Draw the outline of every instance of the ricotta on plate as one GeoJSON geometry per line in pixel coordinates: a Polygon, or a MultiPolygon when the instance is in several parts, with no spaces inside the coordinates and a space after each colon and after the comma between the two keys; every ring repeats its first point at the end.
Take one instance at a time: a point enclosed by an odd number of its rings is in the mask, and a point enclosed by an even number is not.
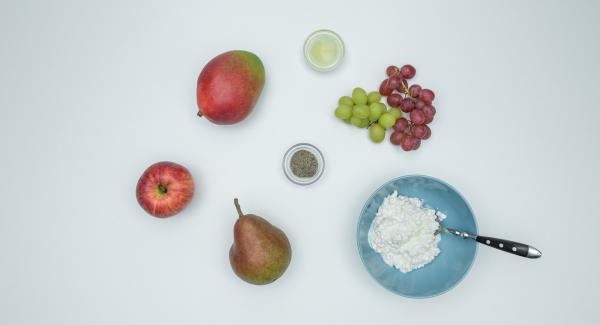
{"type": "Polygon", "coordinates": [[[417,269],[431,262],[440,252],[438,245],[441,238],[440,234],[434,235],[439,226],[435,216],[439,216],[440,221],[446,217],[443,213],[424,207],[421,199],[398,195],[396,190],[384,199],[371,225],[368,235],[368,242],[372,249],[379,253],[387,264],[398,269],[404,273],[417,269]]]}

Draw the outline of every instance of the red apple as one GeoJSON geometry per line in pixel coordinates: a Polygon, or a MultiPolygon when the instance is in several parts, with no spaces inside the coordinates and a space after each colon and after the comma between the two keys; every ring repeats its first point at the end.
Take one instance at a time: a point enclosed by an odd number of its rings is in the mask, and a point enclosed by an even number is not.
{"type": "Polygon", "coordinates": [[[146,212],[153,216],[161,218],[166,218],[174,215],[183,210],[192,199],[194,191],[194,183],[190,172],[184,167],[178,164],[171,162],[158,162],[147,168],[138,181],[136,191],[136,196],[139,204],[146,212]]]}

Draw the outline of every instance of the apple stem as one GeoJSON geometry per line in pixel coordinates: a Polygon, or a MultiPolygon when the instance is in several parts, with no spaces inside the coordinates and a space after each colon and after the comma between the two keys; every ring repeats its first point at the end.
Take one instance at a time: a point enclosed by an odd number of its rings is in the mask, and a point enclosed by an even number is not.
{"type": "Polygon", "coordinates": [[[244,216],[237,198],[234,199],[234,204],[238,213],[239,217],[240,217],[244,216]]]}
{"type": "Polygon", "coordinates": [[[203,117],[203,114],[199,111],[198,110],[197,116],[199,117],[203,117]]]}
{"type": "Polygon", "coordinates": [[[161,194],[165,194],[169,191],[168,190],[163,184],[159,184],[158,187],[159,190],[161,194]]]}

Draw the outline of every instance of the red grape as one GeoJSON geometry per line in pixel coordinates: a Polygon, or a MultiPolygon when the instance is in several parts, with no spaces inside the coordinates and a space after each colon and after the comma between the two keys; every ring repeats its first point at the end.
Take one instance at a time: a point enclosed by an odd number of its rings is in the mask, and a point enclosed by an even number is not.
{"type": "Polygon", "coordinates": [[[404,117],[397,119],[396,122],[393,127],[395,131],[402,132],[409,128],[410,124],[404,117]]]}
{"type": "Polygon", "coordinates": [[[402,66],[400,70],[400,74],[403,75],[401,76],[407,79],[410,79],[414,77],[416,73],[416,70],[412,65],[408,64],[403,66],[402,66]]]}
{"type": "Polygon", "coordinates": [[[426,119],[425,115],[422,110],[416,109],[410,113],[410,118],[413,124],[418,125],[424,124],[426,119]]]}
{"type": "Polygon", "coordinates": [[[402,100],[403,99],[401,95],[396,93],[394,93],[387,96],[387,103],[392,107],[399,107],[402,100]]]}
{"type": "Polygon", "coordinates": [[[400,105],[401,110],[404,112],[408,113],[412,111],[415,107],[415,103],[414,99],[406,97],[406,98],[403,99],[400,105]]]}
{"type": "Polygon", "coordinates": [[[400,69],[396,66],[390,65],[392,66],[387,67],[386,72],[387,76],[390,77],[394,75],[396,75],[400,73],[400,69]]]}
{"type": "Polygon", "coordinates": [[[425,101],[424,103],[421,99],[416,99],[415,104],[415,109],[423,109],[425,105],[425,101]]]}
{"type": "Polygon", "coordinates": [[[416,138],[422,139],[426,139],[425,138],[427,134],[427,128],[429,128],[425,125],[416,125],[412,128],[412,132],[416,138]]]}
{"type": "Polygon", "coordinates": [[[420,147],[421,141],[422,140],[415,137],[413,137],[411,143],[412,141],[412,150],[416,150],[420,147]]]}
{"type": "Polygon", "coordinates": [[[398,87],[397,90],[403,93],[406,92],[408,85],[407,81],[405,79],[401,79],[398,87]]]}
{"type": "Polygon", "coordinates": [[[380,86],[379,91],[382,96],[388,96],[392,93],[394,89],[390,86],[390,82],[389,79],[387,79],[383,81],[380,86]]]}
{"type": "Polygon", "coordinates": [[[413,138],[415,138],[411,135],[405,135],[401,138],[401,142],[400,144],[403,150],[408,151],[412,150],[413,146],[414,146],[413,142],[413,138]]]}
{"type": "Polygon", "coordinates": [[[402,78],[398,75],[393,75],[388,79],[389,81],[390,87],[395,90],[399,88],[401,84],[402,78]]]}
{"type": "Polygon", "coordinates": [[[390,137],[390,142],[395,145],[400,145],[402,142],[402,140],[405,136],[406,135],[402,132],[398,132],[396,131],[392,133],[390,137]]]}
{"type": "Polygon", "coordinates": [[[422,125],[425,129],[426,130],[426,134],[421,139],[425,140],[429,138],[431,135],[431,129],[426,125],[422,125]]]}
{"type": "Polygon", "coordinates": [[[431,134],[431,129],[429,127],[425,125],[427,132],[426,136],[423,138],[424,140],[430,138],[431,134]]]}
{"type": "Polygon", "coordinates": [[[418,98],[421,90],[422,89],[420,85],[416,84],[414,84],[409,87],[409,95],[414,98],[418,98]]]}
{"type": "Polygon", "coordinates": [[[431,118],[432,118],[435,116],[436,112],[436,110],[434,106],[430,105],[425,105],[422,109],[426,117],[431,118]]]}
{"type": "Polygon", "coordinates": [[[393,126],[393,131],[390,137],[390,142],[395,145],[399,145],[404,151],[416,150],[420,148],[421,142],[431,137],[431,129],[427,124],[433,121],[436,111],[435,107],[432,104],[435,98],[435,93],[429,89],[423,89],[419,84],[413,84],[409,86],[408,79],[414,78],[416,74],[416,70],[414,66],[407,64],[399,68],[395,65],[391,65],[386,68],[386,75],[389,77],[380,84],[379,91],[382,96],[387,96],[387,104],[391,107],[398,108],[409,115],[405,117],[398,118],[393,126]]]}
{"type": "Polygon", "coordinates": [[[423,89],[420,91],[419,98],[422,100],[426,103],[429,104],[431,104],[435,97],[435,94],[429,89],[423,89]]]}

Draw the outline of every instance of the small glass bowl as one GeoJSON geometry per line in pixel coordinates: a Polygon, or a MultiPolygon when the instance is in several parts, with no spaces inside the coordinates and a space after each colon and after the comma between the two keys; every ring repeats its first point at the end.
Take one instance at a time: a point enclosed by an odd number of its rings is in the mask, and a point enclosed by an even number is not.
{"type": "Polygon", "coordinates": [[[341,63],[345,53],[345,48],[344,43],[338,34],[330,30],[322,29],[323,30],[318,30],[310,34],[307,38],[304,43],[304,55],[306,60],[310,67],[317,71],[325,72],[333,70],[341,63]],[[320,39],[328,38],[332,43],[335,43],[336,48],[338,52],[334,62],[328,65],[321,65],[311,59],[310,51],[315,42],[320,39]]]}
{"type": "Polygon", "coordinates": [[[312,145],[307,143],[300,143],[295,145],[288,149],[284,155],[282,164],[284,173],[289,180],[294,183],[300,185],[308,185],[313,183],[320,179],[324,171],[325,165],[324,157],[319,149],[312,145]],[[314,176],[310,177],[299,177],[294,174],[291,169],[290,162],[292,155],[300,150],[306,150],[313,154],[317,160],[318,165],[317,167],[317,171],[314,176]]]}

